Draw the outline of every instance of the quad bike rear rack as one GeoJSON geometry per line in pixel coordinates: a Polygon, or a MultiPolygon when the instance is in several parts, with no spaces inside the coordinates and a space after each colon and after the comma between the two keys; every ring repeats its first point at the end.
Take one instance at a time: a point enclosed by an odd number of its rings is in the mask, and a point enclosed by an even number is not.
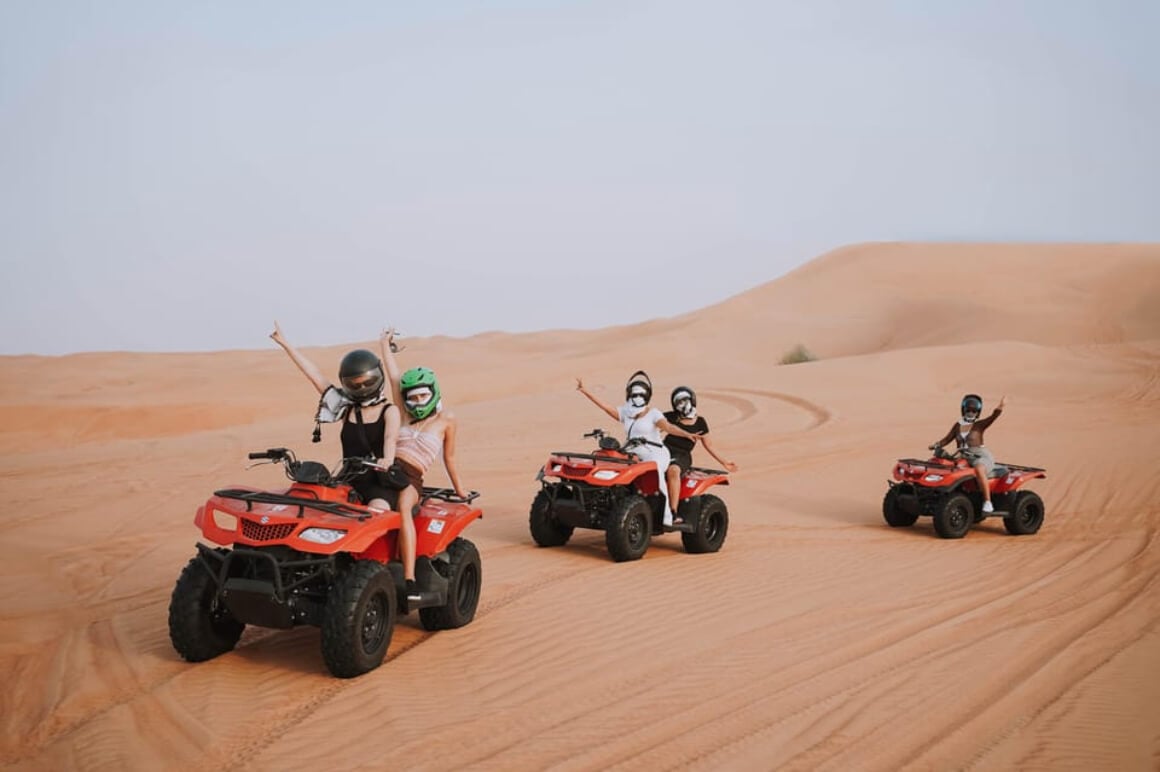
{"type": "Polygon", "coordinates": [[[623,458],[612,456],[579,453],[564,451],[554,451],[549,455],[570,459],[585,459],[589,460],[627,465],[639,463],[628,458],[623,458]]]}
{"type": "MultiPolygon", "coordinates": [[[[943,462],[933,462],[929,459],[910,459],[901,459],[896,463],[901,464],[919,466],[926,468],[945,469],[955,469],[954,465],[943,462]]],[[[1004,463],[996,461],[994,466],[1024,472],[1047,472],[1044,468],[1035,467],[1004,463]]]]}
{"type": "Polygon", "coordinates": [[[245,501],[247,512],[251,511],[253,503],[280,504],[298,507],[298,517],[302,518],[306,509],[312,509],[344,517],[353,518],[362,521],[371,517],[370,513],[340,502],[331,502],[305,498],[305,497],[242,489],[222,489],[214,492],[215,496],[245,501]]]}
{"type": "MultiPolygon", "coordinates": [[[[640,462],[628,458],[622,458],[610,456],[560,451],[553,451],[550,455],[568,459],[581,459],[621,464],[626,465],[632,465],[640,462]]],[[[712,475],[723,474],[728,474],[728,471],[715,469],[699,467],[690,467],[688,471],[712,475]]]]}

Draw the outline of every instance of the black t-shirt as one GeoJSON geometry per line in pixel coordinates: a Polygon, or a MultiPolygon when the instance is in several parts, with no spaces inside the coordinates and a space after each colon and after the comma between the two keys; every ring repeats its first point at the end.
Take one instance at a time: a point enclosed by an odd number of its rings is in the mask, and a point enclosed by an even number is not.
{"type": "MultiPolygon", "coordinates": [[[[702,416],[698,416],[692,425],[681,423],[680,414],[675,411],[664,412],[665,419],[670,423],[692,434],[705,435],[710,431],[707,422],[702,416]]],[[[694,441],[668,433],[664,440],[664,444],[672,451],[691,453],[695,445],[694,441]]]]}

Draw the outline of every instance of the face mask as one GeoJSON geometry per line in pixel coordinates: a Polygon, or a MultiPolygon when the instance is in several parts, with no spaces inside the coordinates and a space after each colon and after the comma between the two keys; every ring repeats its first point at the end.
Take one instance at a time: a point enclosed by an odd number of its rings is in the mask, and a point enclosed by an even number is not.
{"type": "Polygon", "coordinates": [[[964,426],[972,424],[978,419],[978,412],[968,412],[959,420],[959,424],[964,426]]]}
{"type": "Polygon", "coordinates": [[[690,399],[679,399],[676,404],[676,409],[679,414],[686,418],[691,419],[696,416],[696,410],[690,399]]]}
{"type": "Polygon", "coordinates": [[[638,408],[642,408],[647,404],[644,395],[640,394],[634,394],[629,398],[628,403],[631,407],[638,408]]]}

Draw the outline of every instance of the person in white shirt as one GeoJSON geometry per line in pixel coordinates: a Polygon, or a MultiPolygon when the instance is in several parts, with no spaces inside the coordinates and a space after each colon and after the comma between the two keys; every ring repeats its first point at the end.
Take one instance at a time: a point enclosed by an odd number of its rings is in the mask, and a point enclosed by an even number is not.
{"type": "Polygon", "coordinates": [[[637,371],[630,376],[625,388],[626,403],[616,409],[606,404],[586,389],[581,378],[577,378],[577,389],[604,412],[624,426],[626,434],[625,450],[635,456],[642,462],[651,462],[656,466],[659,491],[664,499],[663,525],[667,528],[673,528],[676,502],[670,501],[664,476],[670,461],[670,452],[663,442],[662,431],[695,441],[699,436],[686,431],[666,420],[660,410],[647,407],[652,395],[652,382],[644,371],[637,371]]]}

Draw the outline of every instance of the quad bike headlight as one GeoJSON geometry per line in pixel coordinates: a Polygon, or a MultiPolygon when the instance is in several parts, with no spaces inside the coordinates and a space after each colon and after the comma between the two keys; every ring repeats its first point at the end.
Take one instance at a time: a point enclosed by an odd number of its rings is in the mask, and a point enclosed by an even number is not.
{"type": "Polygon", "coordinates": [[[333,544],[345,536],[346,532],[342,530],[314,527],[307,529],[300,534],[300,538],[306,541],[326,545],[333,544]]]}
{"type": "Polygon", "coordinates": [[[214,509],[212,513],[213,522],[220,529],[228,531],[236,531],[238,526],[238,518],[231,514],[214,509]]]}
{"type": "Polygon", "coordinates": [[[620,473],[614,470],[613,470],[604,470],[596,471],[593,475],[594,479],[607,480],[611,480],[616,478],[620,473]]]}

